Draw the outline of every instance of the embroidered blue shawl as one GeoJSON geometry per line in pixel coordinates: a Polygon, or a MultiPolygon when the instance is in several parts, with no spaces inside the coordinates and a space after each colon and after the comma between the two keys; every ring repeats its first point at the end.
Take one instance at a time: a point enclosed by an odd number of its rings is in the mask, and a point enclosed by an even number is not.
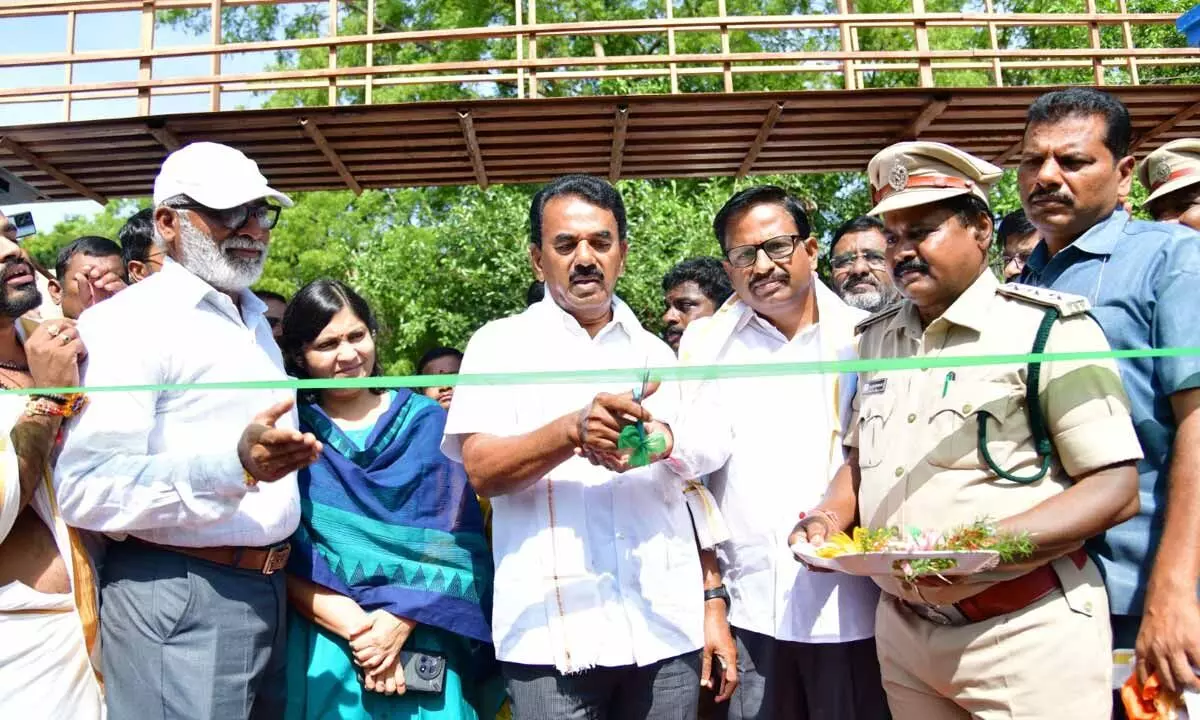
{"type": "Polygon", "coordinates": [[[294,536],[289,572],[350,597],[367,611],[380,609],[489,644],[493,565],[485,536],[481,510],[461,465],[446,458],[439,449],[447,414],[435,401],[401,388],[359,449],[317,405],[303,405],[300,410],[301,430],[312,433],[325,445],[318,462],[299,474],[302,520],[294,536]]]}

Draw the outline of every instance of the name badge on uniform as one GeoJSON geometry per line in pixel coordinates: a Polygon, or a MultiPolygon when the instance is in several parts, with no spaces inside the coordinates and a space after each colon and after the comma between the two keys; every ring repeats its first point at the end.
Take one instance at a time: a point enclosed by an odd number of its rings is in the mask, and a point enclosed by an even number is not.
{"type": "Polygon", "coordinates": [[[885,378],[879,378],[870,381],[863,387],[863,394],[868,395],[879,394],[883,393],[886,387],[887,379],[885,378]]]}

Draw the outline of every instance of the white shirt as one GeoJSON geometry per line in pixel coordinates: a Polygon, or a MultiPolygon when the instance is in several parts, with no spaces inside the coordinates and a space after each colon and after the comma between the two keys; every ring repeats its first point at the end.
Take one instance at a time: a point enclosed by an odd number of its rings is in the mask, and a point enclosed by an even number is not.
{"type": "MultiPolygon", "coordinates": [[[[492,630],[500,661],[561,667],[554,649],[555,593],[555,567],[573,574],[564,601],[578,617],[568,641],[574,667],[644,665],[697,650],[703,645],[703,584],[694,536],[680,481],[660,463],[616,475],[575,456],[522,491],[492,498],[495,586],[492,630]],[[554,520],[547,513],[552,485],[554,520]]],[[[462,374],[506,372],[665,367],[676,364],[672,351],[660,339],[645,331],[625,303],[614,299],[614,319],[593,338],[548,296],[520,314],[488,323],[471,337],[462,364],[462,374]]],[[[585,407],[598,392],[629,392],[638,382],[589,384],[459,385],[449,415],[442,450],[450,459],[461,460],[462,441],[474,432],[506,437],[528,433],[565,414],[585,407]]],[[[673,422],[679,401],[679,385],[665,382],[645,403],[656,419],[673,422]]]]}
{"type": "MultiPolygon", "coordinates": [[[[689,384],[685,415],[677,435],[680,445],[671,462],[684,475],[710,474],[708,482],[729,527],[733,539],[717,547],[724,578],[731,596],[730,624],[781,640],[811,643],[847,642],[872,637],[878,590],[869,578],[806,571],[793,557],[786,542],[801,513],[818,505],[843,459],[841,423],[854,393],[854,375],[799,374],[779,376],[734,378],[689,384]]],[[[690,323],[681,344],[680,359],[689,364],[749,365],[763,363],[799,363],[853,357],[853,325],[866,314],[845,306],[814,277],[820,323],[799,332],[789,341],[773,325],[735,297],[714,316],[690,323]]]]}
{"type": "MultiPolygon", "coordinates": [[[[235,546],[262,547],[287,539],[299,524],[299,498],[295,475],[247,488],[237,450],[239,438],[252,417],[294,394],[287,390],[182,390],[89,393],[89,407],[71,424],[54,476],[60,508],[70,525],[122,537],[127,534],[160,544],[195,547],[235,546]]],[[[160,272],[83,313],[77,327],[89,354],[84,369],[84,386],[142,385],[285,380],[281,357],[263,313],[265,305],[247,290],[241,293],[241,314],[232,300],[179,265],[168,260],[160,272]]],[[[279,420],[280,427],[296,427],[295,411],[279,420]]]]}

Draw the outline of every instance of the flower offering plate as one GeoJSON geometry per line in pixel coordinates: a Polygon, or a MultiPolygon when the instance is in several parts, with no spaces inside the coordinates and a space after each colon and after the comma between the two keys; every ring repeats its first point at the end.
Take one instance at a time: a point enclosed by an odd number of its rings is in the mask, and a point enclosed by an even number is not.
{"type": "Polygon", "coordinates": [[[971,575],[989,570],[999,563],[1001,553],[992,550],[957,551],[951,550],[936,550],[890,551],[859,553],[846,553],[830,558],[819,557],[816,548],[807,543],[796,543],[790,547],[794,554],[810,566],[861,576],[882,576],[913,577],[912,567],[931,566],[937,570],[924,570],[915,574],[939,574],[947,576],[971,575]]]}

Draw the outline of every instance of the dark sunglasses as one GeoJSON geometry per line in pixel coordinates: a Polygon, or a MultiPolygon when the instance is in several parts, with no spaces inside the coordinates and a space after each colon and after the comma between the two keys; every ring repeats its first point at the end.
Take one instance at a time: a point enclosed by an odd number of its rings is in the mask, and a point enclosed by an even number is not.
{"type": "Polygon", "coordinates": [[[178,208],[199,212],[218,221],[221,226],[232,232],[240,230],[248,223],[251,217],[255,219],[260,227],[266,230],[273,229],[277,224],[282,208],[278,206],[263,203],[252,205],[246,204],[226,209],[214,209],[198,204],[191,204],[179,205],[178,208]]]}
{"type": "Polygon", "coordinates": [[[755,263],[760,247],[771,260],[784,260],[792,256],[798,243],[804,240],[799,234],[774,237],[757,244],[736,246],[728,249],[725,253],[728,262],[735,267],[742,268],[751,266],[755,263]]]}

